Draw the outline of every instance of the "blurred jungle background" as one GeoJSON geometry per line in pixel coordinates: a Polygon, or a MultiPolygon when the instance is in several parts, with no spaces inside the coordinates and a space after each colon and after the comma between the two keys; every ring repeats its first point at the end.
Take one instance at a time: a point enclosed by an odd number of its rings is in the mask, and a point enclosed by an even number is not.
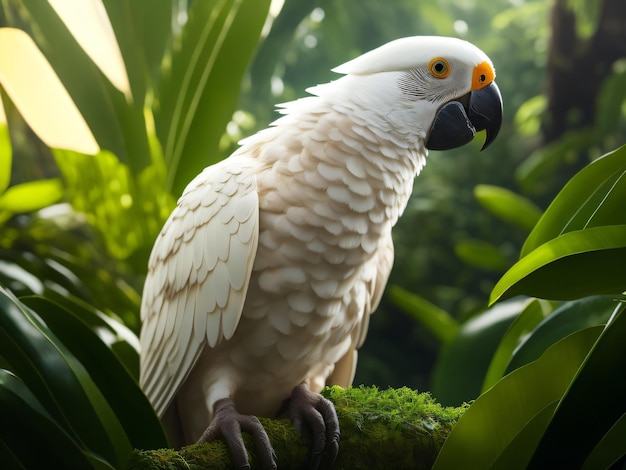
{"type": "MultiPolygon", "coordinates": [[[[0,283],[21,300],[3,289],[2,311],[8,312],[17,305],[25,316],[37,313],[56,335],[54,309],[70,312],[82,323],[73,326],[78,333],[84,326],[106,343],[133,378],[137,375],[136,339],[141,291],[151,246],[187,182],[205,167],[231,154],[238,140],[266,126],[277,116],[273,105],[306,95],[305,88],[336,78],[329,69],[390,40],[409,35],[443,35],[464,38],[482,48],[494,62],[504,102],[504,121],[499,137],[489,149],[481,153],[482,136],[459,150],[430,153],[427,165],[415,184],[412,200],[394,231],[396,260],[384,301],[372,318],[366,343],[360,352],[355,384],[417,388],[453,406],[477,397],[490,359],[513,318],[525,308],[514,300],[495,313],[487,308],[492,290],[504,273],[516,263],[527,237],[543,213],[568,181],[589,163],[626,143],[626,4],[621,0],[385,0],[257,0],[186,1],[174,0],[84,2],[77,23],[60,1],[0,0],[0,283]],[[456,355],[449,352],[463,327],[478,318],[486,318],[480,337],[456,355]],[[449,377],[467,378],[461,386],[449,377]]],[[[30,355],[17,342],[0,344],[0,365],[18,374],[12,347],[30,355]]],[[[575,286],[579,267],[557,270],[549,279],[575,286]]],[[[544,311],[555,312],[569,296],[554,296],[544,311]]],[[[623,220],[624,198],[613,200],[612,213],[623,220]]],[[[621,293],[623,289],[595,289],[587,293],[621,293]]],[[[72,336],[58,339],[75,353],[72,336]]],[[[603,266],[596,263],[588,269],[602,278],[603,266]]],[[[12,330],[7,325],[2,334],[7,342],[12,330]]],[[[625,262],[623,250],[611,253],[625,262]]],[[[610,187],[624,188],[621,178],[610,187]]]]}

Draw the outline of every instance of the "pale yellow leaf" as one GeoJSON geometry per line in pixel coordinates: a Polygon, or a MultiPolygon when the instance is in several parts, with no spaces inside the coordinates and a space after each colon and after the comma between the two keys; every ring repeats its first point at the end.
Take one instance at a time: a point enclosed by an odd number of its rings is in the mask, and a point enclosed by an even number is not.
{"type": "Polygon", "coordinates": [[[99,151],[99,147],[87,124],[53,69],[28,34],[21,30],[12,28],[0,28],[0,84],[13,102],[26,122],[42,141],[50,147],[68,149],[87,154],[94,154],[99,151]]]}
{"type": "Polygon", "coordinates": [[[78,1],[58,0],[47,0],[81,47],[114,86],[124,93],[130,101],[131,92],[126,69],[116,38],[105,8],[101,0],[82,0],[78,1]]]}

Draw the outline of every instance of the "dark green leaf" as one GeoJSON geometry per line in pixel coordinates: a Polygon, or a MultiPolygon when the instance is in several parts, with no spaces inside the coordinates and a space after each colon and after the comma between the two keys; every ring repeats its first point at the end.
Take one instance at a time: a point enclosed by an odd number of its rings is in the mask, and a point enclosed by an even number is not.
{"type": "MultiPolygon", "coordinates": [[[[626,315],[624,315],[624,305],[618,305],[615,314],[609,322],[560,403],[538,447],[528,468],[533,469],[549,468],[555,465],[564,468],[579,468],[603,437],[626,412],[626,373],[626,315]]],[[[617,449],[613,448],[609,451],[614,455],[617,449]]],[[[622,441],[618,449],[625,449],[622,441]]]]}
{"type": "Polygon", "coordinates": [[[38,313],[53,332],[89,372],[91,378],[99,389],[122,425],[133,447],[144,449],[166,447],[167,441],[159,421],[147,399],[136,383],[111,351],[93,330],[102,329],[101,334],[113,336],[114,332],[106,322],[86,309],[80,309],[76,303],[72,312],[51,301],[42,297],[28,297],[21,300],[38,313]]]}
{"type": "Polygon", "coordinates": [[[596,294],[618,294],[624,291],[626,287],[626,225],[594,227],[564,234],[543,244],[520,260],[503,275],[491,293],[490,303],[521,294],[550,299],[574,299],[596,294]]]}
{"type": "Polygon", "coordinates": [[[626,434],[626,415],[624,413],[605,435],[587,458],[582,468],[584,470],[594,470],[604,468],[609,468],[619,459],[626,455],[626,441],[623,439],[626,434]]]}
{"type": "Polygon", "coordinates": [[[54,419],[73,437],[82,441],[87,448],[102,456],[114,466],[121,466],[126,459],[131,446],[121,426],[110,408],[82,365],[65,347],[35,314],[7,291],[0,286],[0,354],[10,365],[13,372],[20,377],[54,419]]]}
{"type": "Polygon", "coordinates": [[[617,299],[623,296],[593,296],[573,301],[567,302],[560,306],[540,323],[536,327],[515,350],[507,367],[507,372],[514,370],[537,359],[553,344],[565,337],[579,330],[594,326],[601,326],[605,325],[615,308],[617,299]]]}
{"type": "Polygon", "coordinates": [[[443,405],[456,406],[474,399],[479,395],[484,378],[494,353],[503,335],[511,323],[524,307],[527,299],[515,299],[500,304],[481,314],[463,323],[455,338],[442,349],[434,369],[432,379],[432,392],[443,405]]]}
{"type": "Polygon", "coordinates": [[[559,402],[555,400],[545,407],[528,421],[512,439],[510,443],[505,447],[490,468],[497,469],[503,469],[525,468],[531,458],[534,451],[551,419],[559,402]]]}
{"type": "MultiPolygon", "coordinates": [[[[12,454],[16,461],[25,468],[87,468],[92,467],[80,444],[68,435],[63,428],[59,426],[38,401],[25,384],[14,375],[8,371],[0,369],[0,414],[2,418],[0,422],[0,446],[4,445],[12,454]]],[[[2,463],[3,468],[7,468],[8,462],[3,458],[2,463]]]]}
{"type": "MultiPolygon", "coordinates": [[[[136,335],[119,320],[110,315],[105,314],[77,297],[52,291],[45,291],[45,301],[58,305],[78,318],[98,336],[100,340],[115,354],[118,360],[126,369],[136,381],[138,381],[139,371],[139,340],[136,335]]],[[[21,300],[28,304],[28,299],[21,300]]]]}
{"type": "MultiPolygon", "coordinates": [[[[530,426],[533,432],[524,434],[528,439],[535,440],[538,425],[546,422],[545,418],[531,424],[536,416],[562,397],[602,330],[602,327],[594,327],[579,331],[555,344],[538,360],[512,372],[479,397],[461,417],[445,442],[433,468],[435,470],[462,468],[466,470],[481,470],[491,467],[525,427],[530,426]]],[[[532,446],[520,441],[512,445],[512,449],[532,449],[532,446]]],[[[519,455],[520,462],[527,460],[529,456],[519,455]]]]}
{"type": "Polygon", "coordinates": [[[523,340],[552,310],[550,303],[544,300],[536,299],[530,299],[521,312],[509,327],[502,339],[492,359],[483,384],[482,393],[495,384],[504,374],[515,350],[523,340]]]}

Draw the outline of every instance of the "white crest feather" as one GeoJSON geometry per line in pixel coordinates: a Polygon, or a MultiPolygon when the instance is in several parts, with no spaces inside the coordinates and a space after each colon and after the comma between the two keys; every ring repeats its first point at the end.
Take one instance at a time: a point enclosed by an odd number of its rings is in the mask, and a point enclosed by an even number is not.
{"type": "Polygon", "coordinates": [[[443,56],[471,61],[471,57],[475,55],[475,64],[485,61],[491,62],[485,53],[469,42],[457,38],[433,36],[414,36],[394,40],[364,54],[339,66],[332,69],[332,71],[340,74],[363,75],[385,72],[408,70],[422,64],[430,62],[435,56],[443,56]]]}

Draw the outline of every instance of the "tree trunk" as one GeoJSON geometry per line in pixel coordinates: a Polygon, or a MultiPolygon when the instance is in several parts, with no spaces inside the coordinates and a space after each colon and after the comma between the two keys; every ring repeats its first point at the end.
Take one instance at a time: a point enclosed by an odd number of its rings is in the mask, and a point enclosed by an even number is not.
{"type": "MultiPolygon", "coordinates": [[[[334,402],[339,418],[341,431],[340,450],[334,469],[431,469],[443,443],[454,425],[467,407],[445,408],[438,404],[426,393],[420,394],[408,388],[380,391],[372,387],[348,388],[332,387],[324,390],[323,395],[334,402]]],[[[227,448],[221,440],[205,444],[195,444],[176,451],[170,449],[134,451],[128,464],[128,469],[226,469],[231,467],[227,448]]],[[[279,468],[284,469],[308,468],[309,460],[308,440],[298,435],[290,421],[284,420],[260,418],[266,430],[278,457],[279,468]]],[[[254,467],[256,463],[253,446],[248,435],[243,435],[254,467]]]]}
{"type": "Polygon", "coordinates": [[[555,0],[551,15],[552,36],[550,41],[547,72],[548,76],[547,90],[548,108],[547,118],[543,124],[543,135],[545,144],[553,142],[567,132],[593,125],[595,120],[597,99],[603,83],[610,73],[614,62],[621,58],[626,58],[626,2],[622,0],[599,0],[597,21],[595,31],[586,40],[580,37],[577,30],[577,20],[575,12],[570,8],[571,0],[555,0]]]}

